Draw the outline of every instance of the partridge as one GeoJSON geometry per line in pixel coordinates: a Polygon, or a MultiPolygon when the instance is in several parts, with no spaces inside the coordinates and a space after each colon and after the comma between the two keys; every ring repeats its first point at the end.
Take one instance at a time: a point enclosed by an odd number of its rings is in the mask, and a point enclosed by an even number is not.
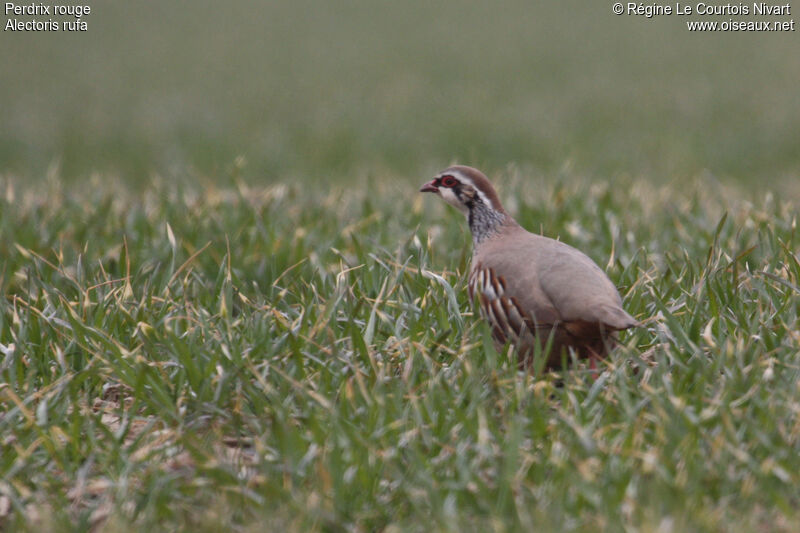
{"type": "Polygon", "coordinates": [[[636,326],[638,322],[623,309],[619,293],[604,271],[582,252],[562,242],[526,231],[505,211],[491,183],[479,170],[464,166],[451,166],[420,187],[420,191],[438,194],[444,201],[460,210],[466,216],[472,235],[473,253],[468,285],[470,298],[478,301],[481,313],[491,326],[492,335],[497,345],[514,344],[521,365],[531,368],[535,353],[544,354],[544,369],[558,368],[563,360],[569,360],[571,350],[578,358],[590,358],[593,365],[596,358],[604,357],[615,344],[615,332],[636,326]]]}

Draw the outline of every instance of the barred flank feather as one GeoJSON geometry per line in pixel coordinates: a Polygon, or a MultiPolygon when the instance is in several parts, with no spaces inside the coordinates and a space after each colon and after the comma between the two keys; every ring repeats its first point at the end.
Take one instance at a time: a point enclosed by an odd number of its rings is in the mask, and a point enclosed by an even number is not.
{"type": "Polygon", "coordinates": [[[468,287],[470,298],[474,300],[477,294],[479,308],[482,316],[490,324],[493,337],[499,350],[507,343],[514,345],[518,353],[520,366],[530,365],[538,347],[543,354],[548,341],[552,335],[551,347],[549,353],[545,353],[546,358],[545,369],[559,366],[564,355],[568,356],[570,347],[578,358],[604,357],[615,344],[616,340],[611,329],[600,323],[593,323],[581,320],[573,321],[556,320],[551,323],[537,322],[520,306],[518,300],[506,294],[506,283],[502,276],[497,275],[494,270],[476,265],[469,278],[468,287]]]}
{"type": "Polygon", "coordinates": [[[489,321],[492,326],[497,342],[503,344],[508,341],[516,344],[529,328],[525,313],[514,298],[505,295],[506,284],[502,276],[497,276],[493,270],[479,268],[472,271],[468,285],[470,297],[473,298],[478,295],[481,314],[489,321]]]}

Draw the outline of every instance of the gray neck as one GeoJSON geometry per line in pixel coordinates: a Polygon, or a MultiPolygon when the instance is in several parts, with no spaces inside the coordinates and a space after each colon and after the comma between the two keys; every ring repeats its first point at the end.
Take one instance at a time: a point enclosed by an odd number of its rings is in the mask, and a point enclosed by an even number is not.
{"type": "Polygon", "coordinates": [[[474,248],[486,239],[499,232],[502,225],[506,222],[508,215],[500,211],[495,210],[481,202],[474,202],[469,208],[467,216],[469,225],[472,235],[474,248]]]}

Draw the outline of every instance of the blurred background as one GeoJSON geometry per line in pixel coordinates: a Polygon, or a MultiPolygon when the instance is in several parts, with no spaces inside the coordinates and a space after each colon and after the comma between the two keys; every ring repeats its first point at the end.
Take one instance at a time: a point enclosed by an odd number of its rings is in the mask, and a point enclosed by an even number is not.
{"type": "Polygon", "coordinates": [[[348,0],[275,2],[175,0],[113,2],[86,0],[92,6],[87,33],[1,32],[0,41],[0,175],[32,180],[51,174],[65,180],[81,180],[95,174],[145,181],[153,176],[226,180],[236,177],[257,182],[399,175],[418,181],[454,160],[492,170],[516,164],[555,178],[566,169],[608,180],[620,176],[646,177],[657,181],[690,179],[702,174],[764,188],[794,182],[800,172],[800,33],[691,33],[685,28],[688,17],[668,16],[652,18],[613,15],[610,2],[549,1],[455,2],[348,0]]]}

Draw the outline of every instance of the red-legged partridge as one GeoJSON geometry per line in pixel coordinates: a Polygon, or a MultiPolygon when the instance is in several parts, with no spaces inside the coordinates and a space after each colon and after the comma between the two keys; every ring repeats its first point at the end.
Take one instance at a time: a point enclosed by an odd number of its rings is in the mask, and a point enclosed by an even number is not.
{"type": "Polygon", "coordinates": [[[623,309],[619,293],[604,271],[582,252],[562,242],[526,231],[505,211],[492,185],[480,171],[466,166],[453,166],[441,172],[419,190],[436,193],[445,201],[459,209],[467,218],[473,239],[473,255],[468,287],[471,298],[478,297],[481,313],[491,326],[494,340],[500,347],[508,342],[516,347],[521,365],[530,365],[538,343],[542,351],[550,341],[550,351],[545,362],[545,368],[558,367],[571,348],[579,358],[599,358],[605,356],[615,343],[615,332],[635,326],[639,323],[623,309]]]}

